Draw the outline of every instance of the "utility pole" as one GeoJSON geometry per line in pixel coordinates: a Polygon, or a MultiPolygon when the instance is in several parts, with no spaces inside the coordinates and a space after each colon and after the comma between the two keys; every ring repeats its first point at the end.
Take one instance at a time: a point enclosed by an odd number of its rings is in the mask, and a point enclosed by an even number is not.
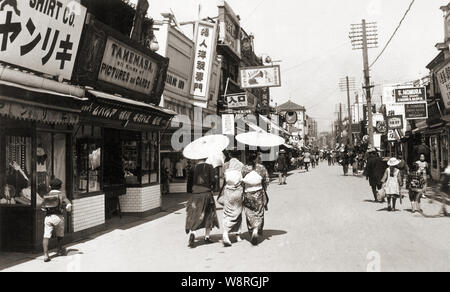
{"type": "Polygon", "coordinates": [[[354,78],[349,78],[347,75],[345,78],[341,80],[340,85],[341,91],[345,91],[347,93],[348,113],[349,124],[348,127],[349,142],[349,146],[353,146],[354,145],[353,141],[353,137],[352,124],[353,124],[352,119],[350,91],[350,89],[354,90],[355,86],[355,82],[354,78]]]}
{"type": "Polygon", "coordinates": [[[370,72],[368,56],[368,49],[378,47],[378,41],[377,24],[376,22],[368,23],[363,19],[361,24],[352,24],[351,27],[350,37],[352,41],[353,49],[356,50],[363,50],[364,80],[364,88],[366,92],[367,105],[368,111],[368,129],[370,145],[373,147],[374,145],[374,139],[373,118],[372,105],[371,90],[373,87],[370,82],[370,72]]]}

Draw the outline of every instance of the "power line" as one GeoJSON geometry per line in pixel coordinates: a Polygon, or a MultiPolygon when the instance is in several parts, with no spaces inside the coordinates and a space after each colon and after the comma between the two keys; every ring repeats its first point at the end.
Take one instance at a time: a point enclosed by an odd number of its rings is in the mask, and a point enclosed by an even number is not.
{"type": "Polygon", "coordinates": [[[381,52],[377,57],[372,63],[370,66],[370,68],[376,63],[385,51],[393,39],[400,28],[403,22],[410,11],[412,7],[415,2],[415,0],[412,0],[412,1],[409,6],[399,23],[397,27],[391,37],[386,44],[381,52]]]}
{"type": "Polygon", "coordinates": [[[252,15],[259,9],[266,0],[261,0],[255,7],[251,12],[252,13],[247,14],[249,15],[245,17],[244,20],[241,21],[241,24],[247,22],[252,15]]]}

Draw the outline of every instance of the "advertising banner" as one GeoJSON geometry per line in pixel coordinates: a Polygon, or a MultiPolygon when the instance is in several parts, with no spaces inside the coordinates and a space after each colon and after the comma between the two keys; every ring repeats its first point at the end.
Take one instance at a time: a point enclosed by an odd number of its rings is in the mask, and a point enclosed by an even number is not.
{"type": "Polygon", "coordinates": [[[208,100],[209,87],[211,76],[214,53],[216,46],[216,25],[208,22],[200,21],[196,23],[195,42],[195,55],[191,88],[191,93],[194,97],[194,99],[202,101],[206,103],[208,100]]]}
{"type": "Polygon", "coordinates": [[[281,87],[280,65],[274,66],[250,67],[240,69],[240,73],[241,83],[241,87],[247,89],[253,88],[276,87],[281,87]]]}
{"type": "Polygon", "coordinates": [[[426,94],[426,88],[424,87],[418,87],[414,88],[409,88],[395,89],[394,91],[396,102],[397,103],[409,103],[426,102],[427,99],[426,94]]]}
{"type": "Polygon", "coordinates": [[[0,20],[1,43],[0,48],[0,61],[30,69],[35,71],[70,80],[74,67],[87,10],[76,1],[71,0],[45,1],[31,0],[29,1],[22,0],[18,1],[1,1],[0,20]]]}
{"type": "Polygon", "coordinates": [[[227,135],[234,136],[235,134],[235,118],[234,114],[223,114],[222,117],[222,133],[223,135],[227,135]]]}
{"type": "Polygon", "coordinates": [[[153,88],[157,73],[159,68],[157,62],[148,57],[144,54],[130,47],[111,37],[108,37],[105,50],[100,68],[98,79],[130,90],[150,95],[153,88]]]}
{"type": "Polygon", "coordinates": [[[405,107],[405,116],[406,120],[428,119],[428,110],[427,103],[418,103],[416,104],[406,104],[405,107]]]}

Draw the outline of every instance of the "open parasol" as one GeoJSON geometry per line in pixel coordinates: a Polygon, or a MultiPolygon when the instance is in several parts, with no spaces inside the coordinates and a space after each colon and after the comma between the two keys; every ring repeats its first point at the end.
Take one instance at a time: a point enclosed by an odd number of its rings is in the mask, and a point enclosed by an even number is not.
{"type": "Polygon", "coordinates": [[[250,132],[237,135],[236,138],[240,143],[245,144],[250,146],[263,147],[274,147],[279,146],[285,143],[285,139],[282,138],[276,135],[272,134],[262,131],[259,131],[255,132],[250,132]]]}
{"type": "Polygon", "coordinates": [[[211,136],[206,136],[196,140],[191,143],[187,146],[185,148],[183,152],[184,157],[193,160],[199,160],[208,158],[212,156],[216,155],[221,152],[227,148],[230,142],[229,138],[223,135],[209,135],[211,136]]]}

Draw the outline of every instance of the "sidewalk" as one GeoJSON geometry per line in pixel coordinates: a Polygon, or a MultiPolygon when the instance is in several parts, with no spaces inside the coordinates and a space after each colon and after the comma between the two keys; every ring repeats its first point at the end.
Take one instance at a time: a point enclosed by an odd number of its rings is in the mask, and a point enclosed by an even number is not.
{"type": "MultiPolygon", "coordinates": [[[[121,219],[116,217],[106,222],[106,230],[90,236],[90,237],[83,239],[79,241],[70,243],[71,244],[66,247],[70,256],[77,252],[77,250],[71,250],[70,247],[80,243],[89,241],[106,234],[111,233],[117,230],[127,230],[138,226],[161,218],[173,213],[175,213],[185,208],[185,204],[189,198],[189,194],[170,194],[168,195],[162,196],[162,209],[160,213],[149,217],[143,218],[131,216],[125,216],[121,219]]],[[[43,254],[23,253],[4,253],[0,252],[0,271],[8,268],[14,266],[31,261],[37,260],[43,254]]]]}

